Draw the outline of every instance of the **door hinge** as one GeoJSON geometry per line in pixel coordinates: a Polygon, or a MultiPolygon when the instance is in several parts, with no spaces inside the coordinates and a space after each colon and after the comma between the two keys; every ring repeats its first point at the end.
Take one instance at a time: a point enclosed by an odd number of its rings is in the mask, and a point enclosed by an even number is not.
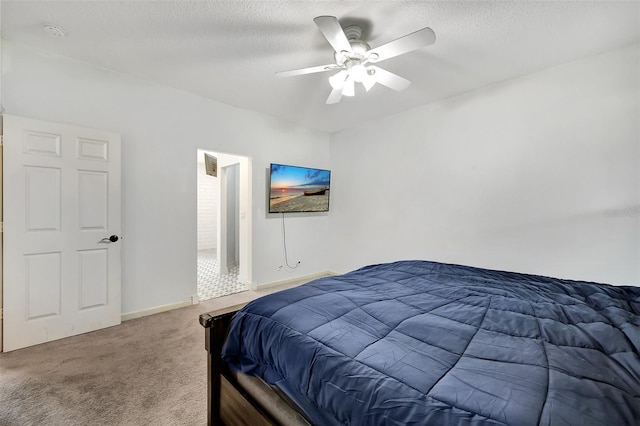
{"type": "Polygon", "coordinates": [[[3,135],[0,135],[0,146],[3,146],[3,135]]]}

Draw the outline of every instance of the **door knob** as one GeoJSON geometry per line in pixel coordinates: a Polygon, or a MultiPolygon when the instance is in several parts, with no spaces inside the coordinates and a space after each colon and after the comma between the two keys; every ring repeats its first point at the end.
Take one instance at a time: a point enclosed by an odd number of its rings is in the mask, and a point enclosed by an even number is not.
{"type": "Polygon", "coordinates": [[[113,243],[118,241],[119,239],[120,238],[116,235],[111,235],[110,237],[106,237],[101,239],[99,242],[100,243],[113,243]]]}

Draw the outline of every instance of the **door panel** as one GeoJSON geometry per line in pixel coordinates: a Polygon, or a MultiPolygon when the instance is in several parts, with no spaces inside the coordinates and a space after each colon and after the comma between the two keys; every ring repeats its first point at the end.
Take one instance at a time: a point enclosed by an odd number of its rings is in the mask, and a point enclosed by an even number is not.
{"type": "Polygon", "coordinates": [[[3,339],[5,352],[11,350],[119,324],[121,316],[121,284],[120,271],[121,243],[104,242],[111,234],[120,234],[120,136],[113,133],[4,115],[3,119],[4,143],[3,175],[4,183],[4,242],[3,298],[4,310],[3,339]]]}
{"type": "Polygon", "coordinates": [[[86,171],[82,170],[78,172],[79,184],[79,194],[78,194],[80,213],[80,228],[82,231],[95,230],[108,230],[108,174],[103,172],[86,171]]]}
{"type": "Polygon", "coordinates": [[[60,231],[60,211],[61,189],[61,169],[57,168],[34,166],[24,166],[25,196],[25,202],[26,226],[27,232],[50,231],[60,231]]]}
{"type": "Polygon", "coordinates": [[[79,256],[80,272],[80,300],[79,309],[82,310],[97,307],[106,306],[108,303],[108,282],[106,278],[108,274],[108,256],[107,249],[96,249],[92,250],[83,250],[78,252],[79,256]]]}
{"type": "Polygon", "coordinates": [[[82,138],[78,138],[78,155],[80,159],[89,160],[104,161],[108,161],[108,142],[103,140],[97,140],[82,138]]]}
{"type": "Polygon", "coordinates": [[[24,256],[24,263],[26,287],[27,315],[27,320],[33,320],[60,315],[61,311],[62,282],[61,271],[61,252],[49,253],[29,254],[24,256]]]}
{"type": "Polygon", "coordinates": [[[60,156],[61,140],[60,135],[40,132],[25,129],[24,138],[24,150],[25,154],[40,155],[47,155],[59,157],[60,156]]]}

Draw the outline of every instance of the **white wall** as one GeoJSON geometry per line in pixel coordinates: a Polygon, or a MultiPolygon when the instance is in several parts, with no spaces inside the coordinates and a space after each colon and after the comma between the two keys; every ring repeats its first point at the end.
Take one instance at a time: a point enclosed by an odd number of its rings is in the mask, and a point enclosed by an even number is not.
{"type": "MultiPolygon", "coordinates": [[[[253,238],[252,268],[254,282],[263,283],[287,279],[292,276],[276,271],[280,263],[280,222],[267,217],[265,210],[267,202],[265,172],[271,161],[325,168],[329,166],[329,136],[292,125],[268,116],[232,107],[180,91],[5,41],[3,45],[2,103],[7,114],[17,115],[114,131],[122,134],[123,222],[123,314],[182,301],[196,294],[196,209],[197,175],[193,160],[197,148],[251,157],[253,238]]],[[[302,266],[291,275],[301,276],[327,270],[329,265],[327,257],[328,217],[301,217],[289,229],[290,251],[303,260],[302,266]]]]}
{"type": "Polygon", "coordinates": [[[340,272],[367,264],[400,259],[426,259],[584,280],[640,285],[639,161],[640,157],[639,113],[639,46],[634,46],[560,66],[334,134],[331,141],[332,191],[332,213],[330,217],[332,264],[340,272]]]}
{"type": "Polygon", "coordinates": [[[204,155],[202,151],[199,151],[197,166],[197,246],[198,250],[217,249],[217,218],[218,188],[218,177],[207,175],[204,160],[204,155]]]}

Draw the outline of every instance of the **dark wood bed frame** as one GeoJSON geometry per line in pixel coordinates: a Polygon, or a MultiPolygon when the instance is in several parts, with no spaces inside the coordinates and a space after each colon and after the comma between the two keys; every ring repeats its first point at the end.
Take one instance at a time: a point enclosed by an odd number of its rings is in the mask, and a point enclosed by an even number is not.
{"type": "Polygon", "coordinates": [[[205,348],[207,352],[207,421],[210,426],[224,425],[233,426],[239,425],[256,426],[269,425],[273,426],[281,424],[251,395],[239,384],[235,376],[221,357],[222,346],[227,336],[232,316],[244,305],[239,305],[227,309],[201,314],[198,321],[205,329],[205,348]]]}
{"type": "MultiPolygon", "coordinates": [[[[221,357],[222,347],[227,335],[231,318],[238,311],[233,308],[227,312],[218,311],[201,314],[198,321],[205,329],[205,348],[207,352],[207,423],[211,426],[230,424],[241,424],[241,418],[234,421],[226,411],[222,411],[222,390],[224,380],[240,393],[241,398],[249,402],[250,408],[242,417],[252,417],[253,424],[276,424],[271,422],[268,416],[248,394],[243,395],[237,383],[230,373],[228,368],[221,357]]],[[[237,405],[243,404],[235,398],[237,394],[232,396],[225,392],[237,405]]]]}

